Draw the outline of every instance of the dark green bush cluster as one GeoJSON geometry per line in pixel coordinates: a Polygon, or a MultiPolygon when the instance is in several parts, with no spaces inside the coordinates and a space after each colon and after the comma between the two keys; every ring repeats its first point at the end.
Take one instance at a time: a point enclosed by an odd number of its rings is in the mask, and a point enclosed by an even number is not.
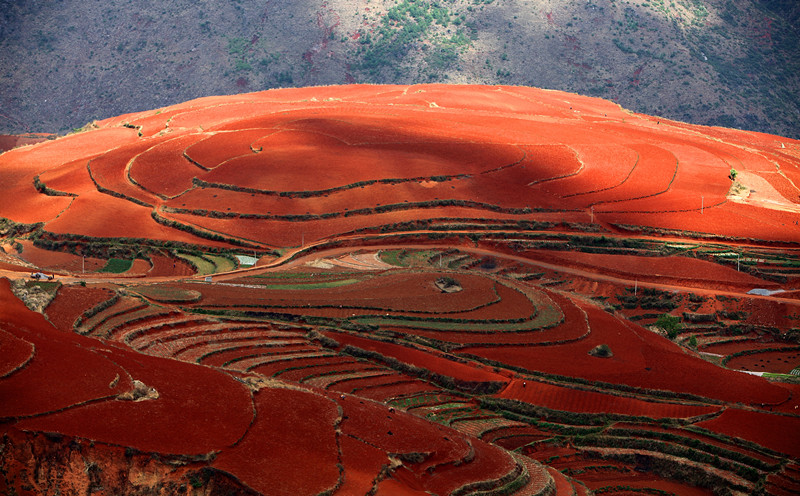
{"type": "Polygon", "coordinates": [[[716,322],[717,318],[716,312],[707,314],[686,312],[682,312],[683,319],[691,323],[703,323],[716,322]]]}
{"type": "Polygon", "coordinates": [[[640,307],[643,309],[649,309],[672,310],[678,307],[679,296],[673,293],[652,288],[643,288],[636,290],[633,288],[626,288],[625,293],[617,295],[617,299],[622,303],[624,308],[633,309],[640,307]]]}
{"type": "Polygon", "coordinates": [[[630,238],[608,237],[602,235],[598,237],[594,236],[570,236],[569,241],[572,245],[580,248],[589,247],[609,247],[620,248],[637,249],[646,248],[646,242],[640,239],[630,238]]]}
{"type": "Polygon", "coordinates": [[[0,236],[5,237],[13,237],[22,236],[40,229],[44,226],[44,223],[25,224],[15,222],[9,219],[0,217],[0,236]]]}
{"type": "Polygon", "coordinates": [[[676,338],[681,328],[680,322],[680,318],[665,313],[660,316],[659,317],[655,325],[660,328],[667,332],[669,338],[674,339],[676,338]]]}
{"type": "Polygon", "coordinates": [[[717,312],[720,317],[729,320],[745,320],[749,317],[750,313],[745,311],[731,311],[721,310],[717,312]]]}
{"type": "Polygon", "coordinates": [[[499,412],[505,417],[511,419],[539,425],[537,419],[544,419],[551,422],[576,426],[603,426],[612,421],[632,421],[644,423],[655,423],[655,420],[649,417],[608,413],[602,414],[573,412],[554,410],[545,407],[516,400],[490,397],[484,397],[479,400],[482,408],[499,412]]]}
{"type": "Polygon", "coordinates": [[[340,343],[334,339],[323,335],[317,331],[312,329],[305,335],[310,341],[314,341],[320,343],[320,345],[326,348],[335,349],[339,347],[340,343]]]}

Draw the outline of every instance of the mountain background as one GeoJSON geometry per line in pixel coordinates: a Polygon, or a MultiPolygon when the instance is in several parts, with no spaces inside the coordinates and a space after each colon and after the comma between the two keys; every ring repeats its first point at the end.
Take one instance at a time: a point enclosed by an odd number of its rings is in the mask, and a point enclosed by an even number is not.
{"type": "Polygon", "coordinates": [[[364,83],[414,83],[429,82],[522,85],[562,90],[610,99],[631,110],[694,123],[740,128],[800,138],[800,3],[795,0],[514,0],[443,0],[431,2],[404,0],[232,0],[226,1],[0,0],[0,133],[66,132],[92,121],[124,113],[156,108],[203,96],[247,92],[279,87],[364,83]]]}

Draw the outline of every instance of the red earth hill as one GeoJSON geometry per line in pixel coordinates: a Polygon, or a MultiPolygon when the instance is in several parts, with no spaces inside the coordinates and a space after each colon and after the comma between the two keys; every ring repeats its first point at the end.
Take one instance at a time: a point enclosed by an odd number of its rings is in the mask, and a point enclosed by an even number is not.
{"type": "Polygon", "coordinates": [[[447,86],[352,86],[273,90],[243,95],[204,98],[165,108],[106,119],[90,130],[0,155],[1,197],[16,199],[0,203],[0,216],[22,223],[43,223],[48,236],[122,237],[180,241],[208,245],[243,245],[261,250],[310,243],[366,227],[442,217],[583,223],[630,231],[668,230],[699,236],[790,242],[800,241],[800,227],[796,223],[800,190],[800,142],[780,137],[721,128],[695,126],[632,113],[608,101],[559,92],[519,87],[447,86]]]}

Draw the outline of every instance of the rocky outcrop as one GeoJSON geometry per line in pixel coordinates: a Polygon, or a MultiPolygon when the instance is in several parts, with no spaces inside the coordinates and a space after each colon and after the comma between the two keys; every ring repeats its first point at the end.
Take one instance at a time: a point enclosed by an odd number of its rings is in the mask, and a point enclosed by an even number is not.
{"type": "Polygon", "coordinates": [[[56,434],[36,433],[11,429],[3,434],[0,446],[0,493],[14,495],[179,495],[204,496],[254,494],[229,476],[208,466],[208,460],[190,457],[144,453],[128,448],[93,442],[89,440],[56,434]]]}

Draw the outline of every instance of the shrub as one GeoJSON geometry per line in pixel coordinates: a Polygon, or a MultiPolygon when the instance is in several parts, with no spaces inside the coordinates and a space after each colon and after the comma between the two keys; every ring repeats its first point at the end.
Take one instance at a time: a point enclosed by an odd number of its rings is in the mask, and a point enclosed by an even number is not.
{"type": "Polygon", "coordinates": [[[607,358],[613,356],[613,354],[610,348],[607,344],[601,344],[589,350],[588,354],[592,356],[603,358],[607,358]]]}
{"type": "Polygon", "coordinates": [[[679,318],[665,313],[660,316],[656,322],[656,326],[662,329],[666,332],[670,339],[675,339],[681,327],[679,318]]]}

